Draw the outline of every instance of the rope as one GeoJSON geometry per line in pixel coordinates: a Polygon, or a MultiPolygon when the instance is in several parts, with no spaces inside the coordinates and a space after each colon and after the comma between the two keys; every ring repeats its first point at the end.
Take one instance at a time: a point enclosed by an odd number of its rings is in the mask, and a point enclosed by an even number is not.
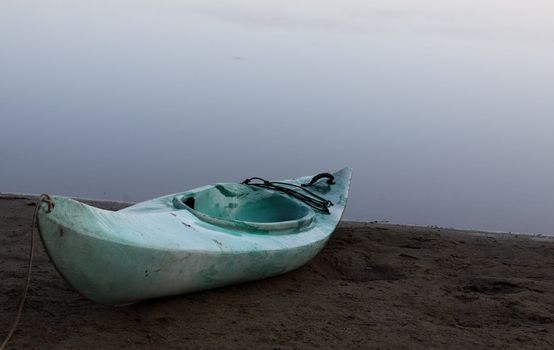
{"type": "Polygon", "coordinates": [[[27,294],[30,283],[32,266],[32,262],[34,254],[34,227],[35,229],[37,215],[42,203],[47,203],[47,213],[51,212],[55,205],[53,201],[49,195],[45,194],[41,194],[33,214],[32,224],[30,233],[31,237],[30,244],[30,250],[29,254],[26,281],[23,290],[22,295],[20,300],[16,317],[8,334],[0,346],[0,350],[4,350],[7,344],[13,335],[16,329],[21,317],[27,294]]]}
{"type": "Polygon", "coordinates": [[[321,197],[301,186],[282,182],[272,182],[258,177],[254,177],[245,180],[241,183],[245,184],[271,190],[279,191],[296,198],[312,208],[326,214],[330,214],[329,207],[333,205],[332,202],[321,197]],[[254,180],[262,181],[260,183],[250,183],[254,180]]]}

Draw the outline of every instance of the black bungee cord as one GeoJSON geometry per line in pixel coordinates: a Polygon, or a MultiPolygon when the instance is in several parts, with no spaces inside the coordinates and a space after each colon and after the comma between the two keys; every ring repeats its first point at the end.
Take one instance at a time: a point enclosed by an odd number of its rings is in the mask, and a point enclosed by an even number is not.
{"type": "Polygon", "coordinates": [[[330,185],[334,184],[334,177],[327,173],[317,174],[308,184],[297,185],[283,182],[273,181],[269,181],[259,177],[254,177],[246,179],[241,183],[248,185],[271,190],[282,192],[301,201],[315,210],[326,214],[330,214],[329,207],[333,205],[332,202],[312,192],[305,188],[313,185],[322,178],[328,178],[327,183],[330,185]],[[261,181],[256,183],[252,183],[253,180],[261,181]]]}

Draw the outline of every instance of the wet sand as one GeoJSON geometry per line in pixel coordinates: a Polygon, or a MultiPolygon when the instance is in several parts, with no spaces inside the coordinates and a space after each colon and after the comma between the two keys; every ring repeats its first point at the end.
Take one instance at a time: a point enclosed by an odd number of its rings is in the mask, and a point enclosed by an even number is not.
{"type": "MultiPolygon", "coordinates": [[[[554,349],[554,240],[546,238],[461,231],[434,227],[415,227],[374,223],[342,223],[325,248],[311,263],[291,273],[260,281],[192,294],[148,301],[125,307],[108,307],[90,302],[71,289],[56,272],[38,240],[29,294],[20,325],[8,347],[15,349],[184,349],[291,349],[320,348],[441,349],[521,348],[554,349]]],[[[0,341],[4,337],[13,320],[24,280],[29,244],[29,233],[34,205],[33,197],[0,196],[0,341]]],[[[110,209],[119,209],[123,204],[102,202],[95,205],[110,209]]]]}

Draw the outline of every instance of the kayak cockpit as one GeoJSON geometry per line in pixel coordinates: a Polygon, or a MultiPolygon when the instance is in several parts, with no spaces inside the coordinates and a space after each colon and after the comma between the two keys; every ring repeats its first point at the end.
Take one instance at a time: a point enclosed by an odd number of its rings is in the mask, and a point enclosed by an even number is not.
{"type": "Polygon", "coordinates": [[[203,221],[219,226],[228,228],[266,233],[293,229],[300,230],[309,226],[313,222],[314,216],[313,210],[300,202],[285,195],[272,191],[242,184],[229,183],[214,185],[196,192],[184,194],[173,199],[173,204],[176,209],[186,209],[203,221]]]}

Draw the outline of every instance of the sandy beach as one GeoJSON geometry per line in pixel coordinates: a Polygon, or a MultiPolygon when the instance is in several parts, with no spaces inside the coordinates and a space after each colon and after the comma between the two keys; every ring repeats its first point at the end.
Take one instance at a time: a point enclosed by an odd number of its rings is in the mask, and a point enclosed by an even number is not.
{"type": "MultiPolygon", "coordinates": [[[[192,294],[154,300],[123,307],[109,307],[93,303],[78,294],[58,275],[38,240],[29,294],[20,324],[8,347],[14,349],[243,349],[369,348],[376,349],[480,349],[484,348],[537,349],[554,349],[554,242],[552,238],[464,231],[434,227],[415,227],[374,223],[345,222],[340,225],[323,251],[307,265],[288,274],[260,281],[192,294]]],[[[35,201],[33,197],[0,195],[0,341],[5,336],[14,318],[25,276],[31,222],[35,201]]],[[[124,204],[100,202],[93,205],[114,210],[121,208],[124,204]]]]}

